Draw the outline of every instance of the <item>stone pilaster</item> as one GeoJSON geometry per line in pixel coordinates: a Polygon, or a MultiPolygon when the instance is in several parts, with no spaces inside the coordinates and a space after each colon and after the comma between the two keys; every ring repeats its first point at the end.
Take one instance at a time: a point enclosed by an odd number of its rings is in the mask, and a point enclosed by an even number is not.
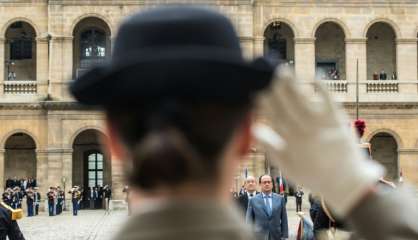
{"type": "Polygon", "coordinates": [[[1,97],[4,93],[4,87],[3,83],[6,78],[5,77],[5,40],[4,38],[0,38],[0,95],[1,97]]]}
{"type": "Polygon", "coordinates": [[[51,63],[49,75],[50,83],[50,87],[49,92],[52,97],[60,99],[64,98],[69,95],[66,93],[67,85],[70,79],[72,79],[73,71],[73,37],[52,37],[51,43],[50,61],[51,63]]]}
{"type": "Polygon", "coordinates": [[[300,82],[304,83],[304,90],[309,94],[313,94],[314,90],[313,86],[308,83],[312,83],[315,79],[315,70],[316,66],[315,61],[315,38],[295,38],[295,73],[297,78],[300,82]]]}
{"type": "MultiPolygon", "coordinates": [[[[402,94],[417,94],[417,90],[416,83],[412,83],[417,80],[417,71],[418,73],[417,67],[418,63],[417,62],[417,39],[397,39],[397,44],[396,66],[398,78],[400,82],[399,91],[402,94]],[[409,82],[407,83],[401,83],[403,82],[409,82]]],[[[388,73],[389,76],[393,73],[388,73]]]]}
{"type": "Polygon", "coordinates": [[[111,167],[112,175],[111,179],[112,183],[112,190],[113,200],[123,200],[125,196],[124,195],[122,191],[125,184],[125,183],[122,160],[118,160],[113,158],[113,155],[110,161],[111,161],[111,167]]]}
{"type": "Polygon", "coordinates": [[[3,190],[5,185],[5,176],[4,178],[5,172],[5,160],[4,162],[5,149],[0,149],[0,189],[3,190]]]}
{"type": "Polygon", "coordinates": [[[253,55],[255,57],[259,57],[264,55],[264,37],[262,36],[256,36],[258,37],[254,37],[253,41],[254,43],[253,52],[254,50],[253,55]]]}
{"type": "Polygon", "coordinates": [[[48,42],[48,38],[37,38],[36,41],[36,71],[37,91],[38,95],[45,96],[47,96],[48,92],[48,88],[49,68],[49,55],[48,42]]]}
{"type": "Polygon", "coordinates": [[[62,149],[62,163],[63,167],[62,172],[62,177],[65,178],[65,184],[66,190],[70,189],[72,186],[72,175],[73,177],[72,171],[73,149],[71,148],[66,148],[62,149]]]}
{"type": "MultiPolygon", "coordinates": [[[[345,40],[346,69],[346,73],[348,84],[349,82],[348,89],[348,94],[349,98],[347,100],[351,101],[355,101],[356,91],[357,67],[357,59],[358,61],[358,75],[359,83],[367,80],[367,38],[351,38],[345,40]]],[[[366,89],[365,84],[359,84],[359,90],[360,96],[366,94],[366,89]]]]}
{"type": "Polygon", "coordinates": [[[37,183],[40,189],[41,194],[46,193],[49,186],[50,185],[48,181],[48,151],[44,149],[37,149],[36,152],[37,167],[36,171],[36,175],[37,183]]]}

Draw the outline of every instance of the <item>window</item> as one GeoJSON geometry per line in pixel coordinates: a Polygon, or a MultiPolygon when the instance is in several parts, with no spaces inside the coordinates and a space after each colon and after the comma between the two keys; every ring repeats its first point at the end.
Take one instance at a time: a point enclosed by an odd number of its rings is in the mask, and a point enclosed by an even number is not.
{"type": "Polygon", "coordinates": [[[90,29],[81,33],[80,41],[81,57],[82,59],[103,58],[106,56],[106,36],[104,32],[100,30],[96,29],[90,29]]]}
{"type": "Polygon", "coordinates": [[[19,39],[11,41],[10,46],[10,59],[12,60],[31,59],[32,59],[32,40],[30,39],[19,39]]]}
{"type": "Polygon", "coordinates": [[[87,173],[88,183],[88,187],[92,187],[99,186],[97,185],[103,186],[103,154],[99,152],[93,152],[95,153],[90,153],[87,158],[87,165],[88,169],[87,173]]]}

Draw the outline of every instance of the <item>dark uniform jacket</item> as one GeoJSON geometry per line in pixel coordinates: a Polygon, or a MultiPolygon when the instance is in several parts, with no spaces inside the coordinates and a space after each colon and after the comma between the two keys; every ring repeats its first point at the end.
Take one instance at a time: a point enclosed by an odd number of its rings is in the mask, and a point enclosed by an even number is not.
{"type": "Polygon", "coordinates": [[[0,204],[0,240],[4,240],[8,239],[6,238],[7,236],[9,240],[23,240],[25,239],[19,228],[19,227],[16,221],[12,220],[11,213],[12,212],[5,208],[4,207],[1,202],[0,204]]]}
{"type": "MultiPolygon", "coordinates": [[[[238,203],[240,207],[243,211],[245,217],[247,211],[249,199],[248,197],[248,193],[246,191],[244,194],[240,195],[237,199],[238,203]]],[[[255,192],[253,197],[259,193],[260,192],[255,192]]]]}
{"type": "Polygon", "coordinates": [[[188,202],[171,202],[153,209],[149,209],[147,212],[137,213],[132,216],[120,233],[116,235],[115,240],[204,240],[253,240],[254,238],[248,227],[244,223],[241,215],[237,209],[233,206],[227,207],[214,202],[190,201],[188,202]]]}

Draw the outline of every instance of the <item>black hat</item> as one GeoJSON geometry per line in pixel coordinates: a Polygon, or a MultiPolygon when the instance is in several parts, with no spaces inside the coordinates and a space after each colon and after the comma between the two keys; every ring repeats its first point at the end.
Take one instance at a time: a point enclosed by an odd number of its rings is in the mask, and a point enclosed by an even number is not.
{"type": "Polygon", "coordinates": [[[263,57],[250,62],[243,59],[238,37],[230,21],[224,16],[213,11],[195,7],[183,7],[163,7],[138,13],[128,18],[120,27],[114,46],[113,56],[109,62],[93,68],[77,79],[70,85],[70,91],[79,102],[89,105],[110,106],[108,105],[122,106],[128,104],[134,104],[163,99],[180,98],[196,101],[227,102],[248,101],[255,92],[268,86],[272,78],[273,68],[263,57]]]}

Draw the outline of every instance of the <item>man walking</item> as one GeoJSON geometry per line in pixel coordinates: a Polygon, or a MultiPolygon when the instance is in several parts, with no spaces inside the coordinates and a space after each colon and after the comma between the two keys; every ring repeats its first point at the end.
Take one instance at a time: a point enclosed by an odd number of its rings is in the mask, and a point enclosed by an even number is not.
{"type": "Polygon", "coordinates": [[[247,223],[254,223],[255,227],[254,228],[257,239],[278,240],[288,238],[288,222],[285,201],[283,197],[277,194],[272,192],[273,185],[272,181],[273,181],[272,177],[268,175],[264,175],[260,178],[260,182],[262,193],[251,199],[248,206],[246,217],[247,223]]]}

